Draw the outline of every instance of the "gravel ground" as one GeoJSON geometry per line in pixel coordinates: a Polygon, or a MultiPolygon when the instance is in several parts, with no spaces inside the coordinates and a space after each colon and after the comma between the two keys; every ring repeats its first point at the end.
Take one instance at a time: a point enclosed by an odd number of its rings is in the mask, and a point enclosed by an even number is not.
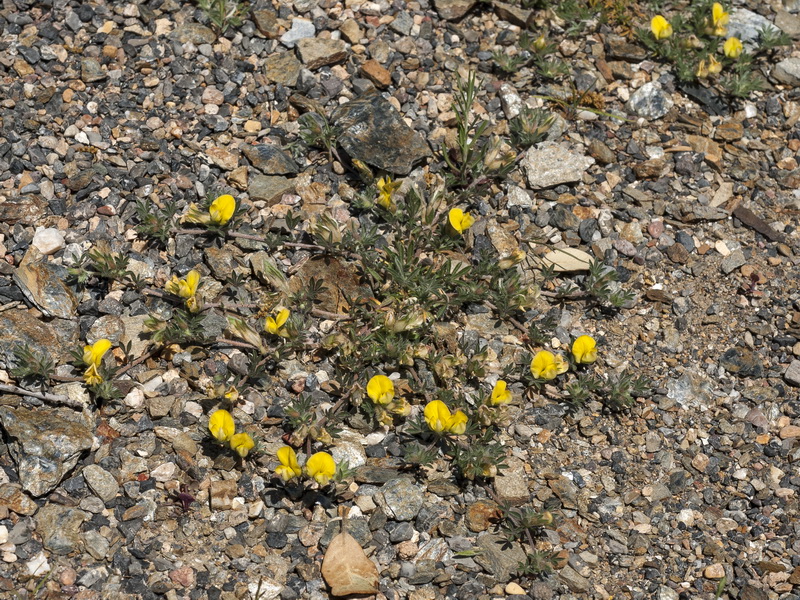
{"type": "MultiPolygon", "coordinates": [[[[324,599],[331,596],[321,573],[322,557],[346,516],[349,530],[379,570],[379,599],[695,599],[796,600],[800,597],[800,293],[798,287],[800,60],[796,42],[757,63],[767,87],[731,104],[707,88],[687,88],[614,25],[590,19],[577,29],[552,13],[496,3],[302,0],[280,5],[256,4],[243,22],[218,36],[197,6],[165,0],[130,3],[5,0],[0,11],[0,386],[0,598],[324,599]],[[580,297],[558,301],[546,283],[528,311],[501,321],[483,304],[469,303],[429,326],[453,355],[467,341],[483,349],[487,382],[452,384],[469,398],[504,374],[515,397],[497,433],[507,467],[494,479],[459,478],[442,456],[429,467],[410,469],[402,458],[406,438],[393,427],[368,428],[355,410],[342,420],[339,437],[325,443],[290,439],[291,404],[307,396],[319,412],[348,397],[337,364],[343,349],[324,342],[343,328],[368,278],[351,255],[330,256],[311,233],[328,217],[343,228],[379,225],[378,249],[397,242],[377,213],[360,205],[366,185],[358,161],[401,182],[398,204],[414,185],[432,185],[447,171],[441,149],[454,138],[456,75],[478,72],[478,95],[472,110],[503,138],[522,106],[545,107],[558,115],[545,140],[521,154],[511,173],[461,204],[477,218],[451,255],[469,263],[484,249],[501,258],[527,253],[516,269],[524,282],[540,283],[536,258],[558,247],[587,253],[610,267],[633,298],[617,311],[580,297]],[[210,440],[206,423],[228,383],[248,374],[248,345],[230,334],[226,317],[235,314],[255,324],[315,279],[326,289],[305,313],[300,344],[289,344],[230,408],[238,427],[258,438],[260,449],[243,460],[210,440]],[[543,347],[562,350],[579,334],[593,335],[600,350],[594,371],[603,378],[629,369],[649,379],[649,389],[626,410],[610,411],[599,397],[577,408],[566,404],[562,387],[529,385],[521,358],[535,346],[526,327],[545,316],[554,323],[543,347]],[[173,323],[178,305],[163,287],[195,268],[201,273],[205,343],[158,344],[146,327],[149,314],[173,323]],[[336,486],[285,485],[274,477],[275,451],[289,441],[305,452],[327,449],[356,472],[336,486]],[[547,29],[571,75],[545,82],[526,66],[508,75],[494,67],[492,51],[513,53],[525,23],[535,32],[547,29]],[[121,398],[96,405],[69,353],[102,338],[111,340],[121,398]],[[234,195],[241,207],[234,235],[213,235],[178,219],[209,194],[234,195]],[[496,519],[500,503],[551,511],[554,522],[529,544],[504,544],[496,519]],[[57,368],[48,388],[36,388],[11,374],[21,343],[51,358],[57,368]],[[326,115],[343,133],[331,152],[302,143],[300,117],[311,109],[326,115]],[[127,257],[131,278],[99,277],[76,257],[96,251],[127,257]],[[161,241],[144,235],[137,202],[159,215],[172,206],[176,215],[161,241]],[[531,550],[559,553],[553,572],[524,577],[516,567],[531,550]],[[593,106],[553,100],[589,89],[593,106]],[[268,263],[286,278],[277,284],[268,263]]],[[[788,1],[731,9],[731,24],[742,37],[763,19],[800,38],[800,3],[788,1]]],[[[419,358],[407,364],[372,364],[409,392],[414,413],[429,397],[418,388],[449,386],[419,358]]],[[[582,265],[564,276],[580,284],[587,271],[582,265]]],[[[270,353],[282,343],[263,333],[270,353]]],[[[643,25],[649,13],[629,5],[643,25]]]]}

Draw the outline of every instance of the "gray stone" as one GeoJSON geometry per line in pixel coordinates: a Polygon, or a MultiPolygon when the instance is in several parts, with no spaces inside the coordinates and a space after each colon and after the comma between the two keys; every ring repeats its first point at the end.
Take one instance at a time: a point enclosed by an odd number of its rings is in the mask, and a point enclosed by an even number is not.
{"type": "Polygon", "coordinates": [[[648,82],[642,86],[632,94],[628,102],[627,106],[630,111],[639,116],[649,120],[653,120],[658,119],[666,115],[673,106],[673,102],[663,90],[659,82],[648,82]]]}
{"type": "Polygon", "coordinates": [[[759,33],[764,28],[772,30],[776,33],[780,31],[773,23],[764,17],[744,8],[737,8],[730,13],[727,29],[727,37],[738,37],[743,44],[755,46],[760,36],[759,33]]]}
{"type": "Polygon", "coordinates": [[[530,493],[528,488],[527,479],[522,463],[516,460],[509,463],[509,468],[502,471],[503,472],[494,478],[494,482],[495,493],[500,501],[504,501],[514,504],[522,504],[526,502],[530,499],[530,493]]]}
{"type": "Polygon", "coordinates": [[[775,25],[785,33],[794,39],[798,39],[800,36],[800,16],[791,13],[784,10],[776,10],[775,25]]]}
{"type": "Polygon", "coordinates": [[[71,319],[75,317],[78,303],[74,294],[62,279],[66,274],[63,269],[49,263],[35,247],[31,246],[26,253],[18,268],[14,273],[14,280],[28,299],[47,316],[71,319]]]}
{"type": "Polygon", "coordinates": [[[278,175],[295,174],[299,172],[299,167],[292,157],[275,145],[260,144],[256,145],[246,145],[241,148],[242,153],[247,157],[253,167],[257,168],[266,175],[278,175]]]}
{"type": "Polygon", "coordinates": [[[331,115],[332,121],[339,131],[338,142],[351,158],[355,158],[392,174],[407,175],[415,164],[431,155],[430,149],[425,141],[407,125],[395,108],[386,100],[377,94],[368,94],[337,108],[331,115]]]}
{"type": "Polygon", "coordinates": [[[785,371],[784,376],[787,382],[795,386],[800,386],[800,360],[793,360],[785,371]]]}
{"type": "Polygon", "coordinates": [[[722,272],[727,275],[742,266],[746,263],[746,259],[741,249],[734,251],[722,260],[721,267],[722,272]]]}
{"type": "Polygon", "coordinates": [[[262,200],[271,206],[278,203],[283,195],[294,191],[295,185],[294,181],[281,176],[270,176],[257,174],[250,177],[248,185],[248,192],[251,200],[262,200]]]}
{"type": "Polygon", "coordinates": [[[295,44],[300,40],[308,38],[313,38],[316,32],[316,29],[311,21],[304,19],[295,18],[292,21],[290,30],[283,34],[280,39],[281,43],[290,48],[294,48],[295,44]]]}
{"type": "Polygon", "coordinates": [[[89,465],[82,470],[83,476],[89,487],[99,498],[105,502],[109,501],[115,497],[119,491],[119,485],[113,475],[98,465],[89,465]]]}
{"type": "Polygon", "coordinates": [[[440,17],[446,20],[457,20],[462,18],[477,2],[477,0],[434,0],[434,5],[440,17]]]}
{"type": "Polygon", "coordinates": [[[110,548],[110,544],[108,540],[95,530],[90,530],[83,533],[82,538],[87,552],[94,558],[98,560],[104,560],[110,548]]]}
{"type": "Polygon", "coordinates": [[[406,36],[410,34],[414,23],[412,16],[407,12],[403,11],[396,14],[394,20],[390,24],[390,28],[402,35],[406,36]]]}
{"type": "Polygon", "coordinates": [[[656,600],[678,600],[678,592],[677,592],[671,588],[661,584],[658,588],[658,592],[656,596],[656,600]]]}
{"type": "Polygon", "coordinates": [[[800,85],[800,58],[787,58],[776,64],[771,74],[780,82],[795,87],[800,85]]]}
{"type": "Polygon", "coordinates": [[[83,522],[89,519],[89,515],[83,511],[54,504],[47,504],[35,514],[36,531],[41,538],[45,548],[56,554],[65,555],[82,548],[82,542],[80,529],[83,522]]]}
{"type": "Polygon", "coordinates": [[[208,27],[195,23],[185,23],[177,28],[169,34],[169,39],[182,43],[191,43],[195,45],[208,44],[213,44],[217,38],[213,31],[208,27]]]}
{"type": "Polygon", "coordinates": [[[36,411],[20,408],[15,409],[5,406],[0,408],[0,423],[10,439],[9,450],[17,466],[17,471],[24,489],[34,496],[41,496],[53,490],[75,465],[82,452],[92,447],[93,437],[87,425],[79,421],[83,416],[67,409],[36,411]]]}
{"type": "Polygon", "coordinates": [[[411,478],[398,478],[389,481],[383,486],[380,493],[376,494],[375,499],[387,515],[397,521],[409,521],[414,519],[425,502],[425,497],[423,491],[411,478]]]}
{"type": "Polygon", "coordinates": [[[112,342],[112,346],[117,346],[125,334],[125,326],[121,317],[108,314],[102,316],[95,321],[89,329],[87,336],[87,343],[93,343],[100,339],[105,338],[112,342]]]}
{"type": "Polygon", "coordinates": [[[46,323],[36,318],[31,312],[22,310],[13,310],[0,313],[0,357],[9,365],[17,365],[14,355],[14,349],[27,344],[34,351],[49,357],[57,364],[69,359],[69,349],[77,347],[78,343],[77,333],[78,329],[76,320],[64,320],[58,319],[50,323],[46,323]]]}
{"type": "Polygon", "coordinates": [[[596,161],[592,158],[569,150],[567,146],[552,142],[542,142],[527,152],[522,162],[530,187],[536,190],[552,187],[562,184],[581,181],[584,172],[596,161]]]}
{"type": "Polygon", "coordinates": [[[347,44],[343,40],[339,40],[319,38],[308,38],[297,41],[297,49],[299,57],[303,64],[309,69],[316,69],[323,66],[335,64],[344,61],[347,56],[347,44]]]}
{"type": "Polygon", "coordinates": [[[699,374],[689,373],[684,373],[680,378],[667,381],[667,398],[678,403],[684,408],[707,408],[710,404],[713,398],[713,386],[699,374]]]}
{"type": "Polygon", "coordinates": [[[102,68],[99,62],[94,58],[83,58],[81,61],[81,80],[85,83],[93,83],[107,78],[107,73],[102,68]]]}
{"type": "Polygon", "coordinates": [[[515,542],[509,544],[503,536],[486,533],[482,533],[477,537],[476,546],[481,552],[474,556],[474,560],[499,582],[507,583],[516,572],[518,565],[526,560],[525,552],[519,543],[515,542]]]}
{"type": "Polygon", "coordinates": [[[295,86],[299,77],[302,65],[296,58],[292,52],[281,52],[270,55],[264,62],[265,76],[270,81],[281,84],[287,87],[291,87],[295,86]]]}
{"type": "Polygon", "coordinates": [[[578,497],[578,488],[571,480],[564,476],[561,476],[557,479],[548,481],[548,485],[559,499],[560,499],[563,506],[568,509],[574,509],[577,507],[578,497]]]}
{"type": "Polygon", "coordinates": [[[577,593],[586,593],[590,588],[590,580],[581,575],[569,566],[566,566],[558,572],[558,578],[569,587],[570,590],[577,593]]]}

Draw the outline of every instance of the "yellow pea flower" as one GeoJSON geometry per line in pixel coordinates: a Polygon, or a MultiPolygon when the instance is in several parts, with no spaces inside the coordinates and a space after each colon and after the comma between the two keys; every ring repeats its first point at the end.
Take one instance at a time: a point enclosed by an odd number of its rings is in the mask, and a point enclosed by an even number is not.
{"type": "Polygon", "coordinates": [[[458,409],[451,417],[447,430],[451,433],[457,435],[461,435],[465,433],[468,420],[467,414],[458,409]]]}
{"type": "Polygon", "coordinates": [[[305,466],[306,473],[318,483],[322,486],[327,485],[336,472],[336,465],[331,455],[326,452],[317,452],[308,459],[305,466]]]}
{"type": "Polygon", "coordinates": [[[424,410],[424,417],[431,430],[437,433],[441,433],[446,430],[451,418],[451,414],[448,408],[442,401],[435,400],[428,403],[424,410]]]}
{"type": "Polygon", "coordinates": [[[712,22],[714,30],[714,35],[721,36],[725,35],[727,31],[726,27],[729,21],[729,13],[725,12],[723,6],[719,3],[714,3],[712,7],[712,22]]]}
{"type": "Polygon", "coordinates": [[[235,430],[235,424],[232,415],[224,409],[219,409],[210,416],[208,427],[210,432],[214,438],[221,442],[227,442],[234,436],[235,430]]]}
{"type": "Polygon", "coordinates": [[[392,199],[392,194],[403,184],[398,181],[392,182],[391,178],[388,176],[385,178],[380,178],[377,183],[377,187],[379,192],[378,204],[387,210],[394,211],[395,205],[392,199]]]}
{"type": "Polygon", "coordinates": [[[571,351],[575,361],[579,364],[590,364],[596,361],[597,355],[596,341],[590,336],[586,335],[579,336],[573,343],[571,351]]]}
{"type": "Polygon", "coordinates": [[[167,283],[165,287],[166,291],[170,293],[185,299],[193,297],[196,293],[199,285],[200,275],[199,271],[192,269],[183,279],[179,279],[176,275],[173,275],[171,281],[167,283]]]}
{"type": "Polygon", "coordinates": [[[701,60],[697,67],[696,74],[697,77],[703,79],[708,77],[709,71],[705,60],[701,60]]]}
{"type": "Polygon", "coordinates": [[[383,405],[388,404],[394,399],[395,391],[393,383],[386,375],[374,375],[369,381],[366,388],[367,394],[374,403],[383,405]]]}
{"type": "Polygon", "coordinates": [[[540,34],[540,35],[532,44],[534,49],[537,53],[541,52],[545,49],[547,45],[547,41],[544,34],[540,34]]]}
{"type": "Polygon", "coordinates": [[[666,39],[672,36],[673,29],[670,23],[661,15],[656,15],[651,20],[650,28],[656,40],[666,39]]]}
{"type": "Polygon", "coordinates": [[[723,46],[723,50],[726,57],[733,59],[737,59],[741,54],[743,50],[743,44],[738,38],[734,37],[729,37],[725,42],[723,46]]]}
{"type": "Polygon", "coordinates": [[[465,213],[462,209],[454,208],[448,212],[448,220],[449,224],[454,231],[459,234],[463,234],[474,222],[474,218],[469,213],[465,213]]]}
{"type": "Polygon", "coordinates": [[[722,65],[713,55],[709,55],[708,72],[711,74],[718,74],[722,69],[722,65]]]}
{"type": "Polygon", "coordinates": [[[265,325],[265,329],[269,334],[278,335],[282,337],[289,337],[289,334],[285,327],[285,325],[290,315],[289,309],[283,308],[279,308],[274,317],[270,316],[266,318],[265,325]]]}
{"type": "Polygon", "coordinates": [[[245,458],[248,454],[255,444],[253,438],[247,433],[234,434],[230,439],[230,446],[240,457],[245,458]]]}
{"type": "Polygon", "coordinates": [[[552,380],[558,375],[568,370],[568,365],[561,355],[557,355],[543,349],[535,354],[531,362],[530,369],[533,376],[538,379],[548,380],[552,380]]]}
{"type": "Polygon", "coordinates": [[[288,481],[302,474],[302,470],[298,463],[295,451],[290,446],[284,446],[279,449],[276,455],[280,463],[280,464],[275,470],[276,475],[280,477],[283,481],[288,481]]]}
{"type": "Polygon", "coordinates": [[[490,403],[492,406],[496,406],[508,403],[512,400],[512,395],[511,391],[507,389],[507,383],[503,380],[498,380],[493,388],[490,399],[490,403]]]}
{"type": "Polygon", "coordinates": [[[236,202],[233,196],[226,194],[220,196],[213,201],[209,208],[210,221],[216,225],[222,226],[228,223],[234,214],[236,207],[236,202]]]}
{"type": "Polygon", "coordinates": [[[424,417],[431,430],[437,433],[449,432],[458,435],[463,434],[466,429],[468,418],[461,410],[457,410],[453,415],[443,401],[435,400],[428,403],[424,410],[424,417]]]}
{"type": "Polygon", "coordinates": [[[83,362],[88,366],[99,367],[103,357],[107,351],[111,348],[111,343],[108,339],[102,338],[91,345],[84,346],[83,357],[83,362]]]}
{"type": "Polygon", "coordinates": [[[92,363],[85,372],[83,376],[86,384],[90,386],[99,384],[103,382],[103,378],[100,374],[98,370],[98,366],[92,363]]]}

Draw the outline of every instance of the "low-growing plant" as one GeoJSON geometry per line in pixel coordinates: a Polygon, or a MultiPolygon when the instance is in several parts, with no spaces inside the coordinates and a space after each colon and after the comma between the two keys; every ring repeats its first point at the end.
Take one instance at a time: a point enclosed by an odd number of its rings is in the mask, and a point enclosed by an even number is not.
{"type": "Polygon", "coordinates": [[[137,199],[135,205],[135,210],[137,218],[139,222],[136,226],[137,233],[145,238],[155,240],[163,247],[171,237],[174,226],[175,216],[177,212],[177,204],[174,202],[165,203],[163,207],[159,206],[152,202],[142,199],[137,199]]]}
{"type": "Polygon", "coordinates": [[[55,368],[55,364],[48,354],[33,348],[27,343],[16,345],[13,349],[14,362],[16,366],[12,367],[9,371],[11,375],[23,383],[29,382],[46,386],[54,372],[55,368]]]}
{"type": "Polygon", "coordinates": [[[776,48],[790,43],[788,36],[773,27],[766,27],[760,31],[754,55],[744,52],[742,42],[735,37],[728,37],[729,14],[721,3],[710,0],[700,0],[693,3],[687,13],[676,14],[670,21],[660,14],[652,17],[649,30],[640,29],[637,33],[639,40],[654,54],[666,62],[672,64],[679,79],[686,82],[701,80],[719,84],[719,88],[729,96],[744,98],[763,87],[765,82],[756,70],[755,60],[758,55],[771,54],[776,48]]]}
{"type": "Polygon", "coordinates": [[[219,35],[223,35],[231,27],[236,27],[240,26],[249,13],[249,5],[238,0],[198,0],[198,7],[203,11],[215,30],[219,35]]]}

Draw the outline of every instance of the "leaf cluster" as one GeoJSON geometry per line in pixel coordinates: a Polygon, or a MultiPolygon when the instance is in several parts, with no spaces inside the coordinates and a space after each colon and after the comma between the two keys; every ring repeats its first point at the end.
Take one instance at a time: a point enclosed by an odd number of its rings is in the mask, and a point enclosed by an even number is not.
{"type": "Polygon", "coordinates": [[[203,11],[215,30],[219,35],[223,35],[230,27],[239,27],[250,11],[249,4],[235,0],[198,0],[198,7],[203,11]]]}
{"type": "Polygon", "coordinates": [[[33,348],[27,343],[16,345],[12,350],[16,366],[9,370],[10,374],[23,382],[31,382],[40,383],[46,385],[53,374],[55,369],[55,365],[50,356],[33,348]]]}

